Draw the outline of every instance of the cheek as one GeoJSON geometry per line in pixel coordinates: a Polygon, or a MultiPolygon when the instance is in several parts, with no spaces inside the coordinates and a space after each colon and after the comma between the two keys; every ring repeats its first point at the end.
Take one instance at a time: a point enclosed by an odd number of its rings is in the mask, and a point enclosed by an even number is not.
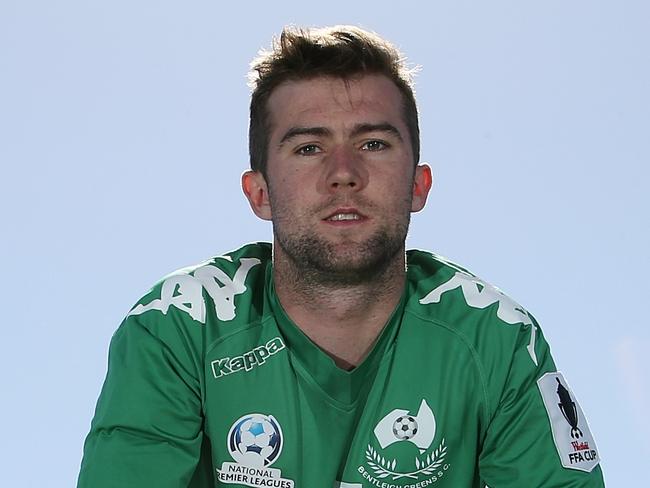
{"type": "Polygon", "coordinates": [[[275,185],[269,187],[269,194],[271,210],[275,218],[282,218],[291,215],[299,215],[303,205],[294,191],[295,187],[290,183],[282,181],[275,185]]]}
{"type": "Polygon", "coordinates": [[[384,205],[387,211],[396,218],[401,219],[406,215],[410,215],[411,211],[413,197],[412,192],[412,187],[400,184],[399,187],[393,186],[386,194],[384,205]]]}
{"type": "Polygon", "coordinates": [[[398,201],[402,201],[406,198],[411,198],[413,189],[412,182],[410,177],[405,177],[404,173],[391,173],[382,177],[382,181],[378,185],[376,191],[380,192],[385,200],[398,201]]]}
{"type": "Polygon", "coordinates": [[[287,172],[280,177],[274,179],[269,187],[270,194],[276,199],[278,204],[284,207],[292,206],[299,210],[303,204],[307,204],[316,198],[317,191],[315,187],[314,176],[304,172],[295,171],[291,172],[287,172]]]}

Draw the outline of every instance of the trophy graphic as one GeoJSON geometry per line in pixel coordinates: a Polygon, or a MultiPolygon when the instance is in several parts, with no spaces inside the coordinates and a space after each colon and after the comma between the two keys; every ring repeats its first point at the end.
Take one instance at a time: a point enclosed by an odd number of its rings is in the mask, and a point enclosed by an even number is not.
{"type": "Polygon", "coordinates": [[[571,438],[577,439],[583,436],[582,432],[578,427],[578,417],[575,402],[572,400],[568,390],[561,384],[558,378],[556,378],[558,385],[557,392],[560,402],[558,406],[563,415],[571,427],[571,438]]]}

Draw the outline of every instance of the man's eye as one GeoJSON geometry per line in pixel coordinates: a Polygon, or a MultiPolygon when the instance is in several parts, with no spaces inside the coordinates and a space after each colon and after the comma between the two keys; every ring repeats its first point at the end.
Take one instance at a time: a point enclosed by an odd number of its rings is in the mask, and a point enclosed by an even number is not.
{"type": "Polygon", "coordinates": [[[309,144],[299,148],[296,152],[301,155],[310,155],[315,154],[321,152],[321,150],[317,145],[313,144],[309,144]]]}
{"type": "Polygon", "coordinates": [[[377,140],[372,140],[363,144],[362,148],[363,150],[372,151],[378,151],[387,148],[388,146],[387,144],[381,141],[377,140]]]}

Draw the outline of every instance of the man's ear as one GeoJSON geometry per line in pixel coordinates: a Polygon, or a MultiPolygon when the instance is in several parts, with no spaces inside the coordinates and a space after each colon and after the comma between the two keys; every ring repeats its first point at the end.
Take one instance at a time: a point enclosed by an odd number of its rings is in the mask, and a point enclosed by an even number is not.
{"type": "Polygon", "coordinates": [[[432,186],[433,180],[431,169],[427,164],[421,164],[416,167],[415,172],[413,186],[413,195],[411,209],[412,212],[417,212],[423,209],[426,203],[429,192],[432,186]]]}
{"type": "Polygon", "coordinates": [[[267,220],[271,220],[272,216],[269,200],[268,185],[262,173],[258,171],[247,170],[242,175],[241,181],[242,185],[242,189],[253,211],[260,219],[267,220]]]}

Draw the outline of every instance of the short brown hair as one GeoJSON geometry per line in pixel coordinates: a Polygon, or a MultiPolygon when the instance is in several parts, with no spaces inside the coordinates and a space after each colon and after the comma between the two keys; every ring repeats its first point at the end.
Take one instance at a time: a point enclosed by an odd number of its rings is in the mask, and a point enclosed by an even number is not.
{"type": "Polygon", "coordinates": [[[412,77],[414,70],[407,68],[404,58],[396,47],[376,34],[353,26],[335,26],[318,29],[301,29],[290,27],[283,29],[279,39],[275,39],[271,51],[264,51],[252,62],[249,77],[253,90],[250,107],[249,148],[251,168],[266,176],[270,123],[267,104],[272,91],[285,81],[308,79],[320,76],[331,76],[345,78],[367,74],[383,74],[393,81],[402,94],[405,120],[409,133],[415,164],[419,161],[420,149],[418,115],[414,94],[412,77]]]}

